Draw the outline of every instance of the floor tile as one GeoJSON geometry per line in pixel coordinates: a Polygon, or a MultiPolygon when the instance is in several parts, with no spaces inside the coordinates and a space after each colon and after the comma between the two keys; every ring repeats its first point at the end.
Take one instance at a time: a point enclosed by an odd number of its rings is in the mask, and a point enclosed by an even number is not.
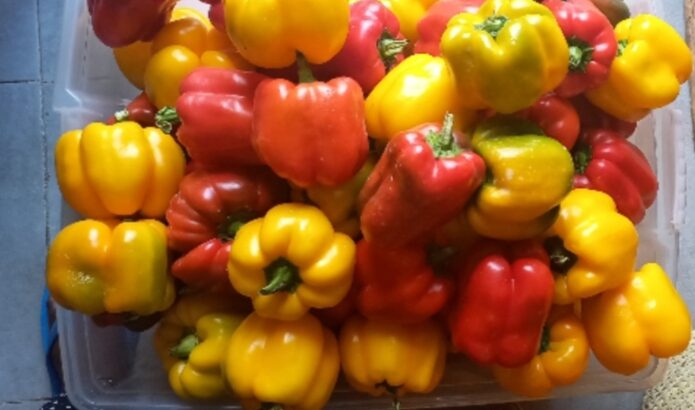
{"type": "MultiPolygon", "coordinates": [[[[39,80],[39,49],[36,0],[0,0],[0,10],[3,10],[3,15],[0,19],[0,60],[0,82],[13,81],[39,80]]],[[[48,1],[62,2],[62,0],[50,0],[48,1]]]]}
{"type": "Polygon", "coordinates": [[[41,81],[48,82],[54,81],[57,63],[58,50],[60,46],[63,11],[65,0],[38,0],[38,14],[40,42],[41,62],[41,81]]]}
{"type": "Polygon", "coordinates": [[[55,178],[54,157],[54,150],[55,144],[61,134],[60,122],[60,118],[59,114],[53,111],[52,104],[54,84],[48,83],[41,86],[42,94],[42,106],[43,124],[46,142],[47,187],[47,205],[49,237],[53,237],[57,233],[60,228],[61,220],[61,208],[62,197],[55,178]]]}

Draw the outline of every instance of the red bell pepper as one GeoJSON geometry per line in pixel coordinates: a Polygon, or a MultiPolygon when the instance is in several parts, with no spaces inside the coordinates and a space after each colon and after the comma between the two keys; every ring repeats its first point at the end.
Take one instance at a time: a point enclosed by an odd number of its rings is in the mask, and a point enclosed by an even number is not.
{"type": "Polygon", "coordinates": [[[361,213],[360,223],[364,237],[384,248],[398,248],[427,241],[435,233],[436,229],[459,214],[484,179],[486,170],[485,164],[481,157],[460,145],[464,137],[453,132],[453,116],[448,114],[443,125],[427,124],[402,133],[390,140],[381,158],[359,194],[358,203],[361,213]]]}
{"type": "Polygon", "coordinates": [[[87,0],[88,10],[91,16],[92,24],[96,36],[106,45],[112,48],[122,47],[140,40],[150,40],[168,21],[177,0],[87,0]]]}
{"type": "Polygon", "coordinates": [[[447,27],[449,20],[456,15],[462,13],[475,13],[485,0],[439,0],[429,8],[427,12],[417,25],[417,30],[419,34],[419,38],[414,47],[414,52],[430,54],[434,56],[441,56],[440,44],[441,38],[447,27]]]}
{"type": "Polygon", "coordinates": [[[303,188],[319,185],[329,187],[338,186],[348,181],[360,170],[367,158],[369,146],[365,122],[363,92],[358,83],[347,77],[342,77],[326,82],[316,82],[305,60],[300,57],[300,85],[282,79],[268,80],[259,85],[255,98],[253,143],[260,158],[280,176],[303,188]]]}
{"type": "Polygon", "coordinates": [[[454,291],[453,281],[444,275],[438,276],[434,267],[430,264],[425,246],[413,246],[396,249],[385,249],[372,242],[362,240],[357,243],[355,277],[355,286],[357,290],[357,309],[364,316],[370,319],[391,321],[397,323],[417,323],[432,317],[444,308],[454,291]]]}
{"type": "Polygon", "coordinates": [[[353,281],[353,286],[351,287],[349,292],[343,300],[337,305],[329,308],[317,309],[312,309],[312,314],[316,317],[327,327],[333,330],[338,331],[347,320],[356,313],[356,303],[357,291],[353,281]]]}
{"type": "Polygon", "coordinates": [[[343,48],[336,56],[325,64],[311,66],[316,78],[326,81],[336,77],[346,76],[352,78],[359,83],[366,95],[384,78],[389,69],[399,61],[408,43],[400,32],[400,24],[396,15],[378,0],[360,0],[350,6],[350,22],[348,36],[343,48]]]}
{"type": "Polygon", "coordinates": [[[526,119],[539,125],[546,135],[555,139],[561,143],[570,151],[575,144],[580,133],[580,121],[578,113],[572,104],[567,100],[561,97],[551,94],[543,97],[527,109],[521,111],[518,115],[522,118],[526,119]]]}
{"type": "Polygon", "coordinates": [[[567,40],[569,47],[569,73],[562,83],[554,91],[560,96],[567,97],[578,95],[589,89],[595,88],[607,80],[612,62],[617,52],[617,41],[610,21],[587,0],[544,0],[543,4],[551,10],[567,40]]]}
{"type": "Polygon", "coordinates": [[[635,131],[637,126],[636,122],[630,122],[614,117],[595,106],[583,96],[578,96],[572,99],[572,102],[579,115],[580,119],[581,129],[585,131],[596,129],[605,129],[610,130],[625,138],[630,137],[635,131]]]}
{"type": "Polygon", "coordinates": [[[244,222],[262,215],[273,206],[287,200],[289,196],[289,187],[266,168],[246,168],[232,171],[218,172],[214,173],[196,170],[185,176],[180,185],[179,191],[172,199],[166,213],[166,218],[169,224],[168,235],[168,244],[170,248],[183,254],[172,266],[172,275],[189,285],[196,287],[208,287],[222,283],[228,284],[226,269],[231,240],[244,222]]]}
{"type": "Polygon", "coordinates": [[[541,243],[536,241],[506,242],[488,240],[480,242],[459,267],[459,284],[458,295],[448,320],[454,347],[481,365],[497,364],[506,367],[516,367],[530,361],[538,351],[542,330],[551,307],[554,293],[553,275],[549,267],[549,258],[541,243]]]}
{"type": "Polygon", "coordinates": [[[181,95],[177,101],[176,107],[181,123],[177,137],[192,159],[207,169],[223,169],[243,165],[258,165],[262,163],[255,152],[251,141],[253,118],[254,94],[258,86],[266,77],[257,73],[232,69],[210,68],[198,68],[186,77],[181,85],[181,95]]]}
{"type": "Polygon", "coordinates": [[[107,124],[112,125],[117,122],[126,121],[133,121],[139,124],[143,127],[152,127],[156,125],[157,108],[153,105],[145,93],[143,91],[127,105],[124,109],[117,112],[107,120],[107,124]]]}
{"type": "Polygon", "coordinates": [[[575,153],[576,174],[573,185],[578,188],[587,188],[602,191],[611,196],[616,203],[618,211],[629,218],[633,223],[637,224],[644,218],[646,211],[654,202],[658,189],[658,183],[657,178],[647,159],[638,147],[614,132],[607,130],[593,130],[584,135],[575,153]]]}

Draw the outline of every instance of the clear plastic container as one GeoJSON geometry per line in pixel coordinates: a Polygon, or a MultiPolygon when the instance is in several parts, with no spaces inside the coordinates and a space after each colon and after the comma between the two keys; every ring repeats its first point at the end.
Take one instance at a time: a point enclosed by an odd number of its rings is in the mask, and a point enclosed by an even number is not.
{"type": "MultiPolygon", "coordinates": [[[[119,328],[98,328],[82,315],[59,309],[58,316],[64,374],[68,395],[79,409],[177,409],[190,408],[191,404],[180,401],[169,389],[165,375],[153,350],[150,332],[138,334],[119,328]]],[[[54,97],[54,108],[59,112],[63,131],[82,127],[90,121],[103,120],[138,93],[120,74],[109,50],[96,39],[91,30],[84,0],[66,0],[60,58],[54,97]]],[[[657,201],[639,228],[641,242],[638,262],[658,261],[675,279],[678,257],[677,235],[681,224],[685,185],[685,166],[682,156],[681,114],[668,108],[660,110],[641,122],[633,140],[645,153],[657,172],[660,185],[657,201]]],[[[431,395],[409,395],[402,400],[402,409],[450,407],[521,400],[499,388],[487,372],[475,367],[462,358],[448,363],[446,374],[441,386],[431,395]]],[[[592,359],[589,369],[581,380],[573,386],[557,389],[554,398],[603,392],[639,390],[652,386],[662,378],[668,362],[654,359],[646,369],[630,377],[611,374],[592,359]]],[[[376,399],[351,392],[341,381],[327,408],[384,409],[390,404],[387,399],[376,399]]],[[[658,2],[648,3],[631,1],[633,12],[648,12],[662,16],[658,2]]],[[[63,203],[61,207],[61,224],[66,225],[78,217],[63,203]]],[[[226,409],[239,409],[238,404],[231,402],[219,406],[226,409]]],[[[183,0],[182,5],[196,2],[183,0]]],[[[211,408],[209,404],[199,408],[211,408]]]]}

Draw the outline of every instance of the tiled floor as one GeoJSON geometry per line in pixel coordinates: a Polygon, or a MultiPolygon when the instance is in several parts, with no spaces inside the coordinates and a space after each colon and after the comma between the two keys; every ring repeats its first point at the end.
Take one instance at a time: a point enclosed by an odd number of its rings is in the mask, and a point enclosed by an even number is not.
{"type": "MultiPolygon", "coordinates": [[[[59,42],[63,0],[0,0],[0,55],[0,145],[3,149],[3,158],[0,162],[0,243],[0,339],[3,343],[0,353],[0,409],[22,410],[37,409],[50,393],[41,351],[39,327],[39,303],[43,285],[43,259],[48,241],[46,197],[58,189],[48,182],[52,153],[52,146],[59,133],[57,118],[51,111],[52,92],[59,42]]],[[[523,409],[636,409],[640,407],[641,393],[628,393],[518,405],[523,409]]],[[[681,286],[686,292],[691,306],[695,306],[695,280],[687,273],[695,267],[695,237],[688,232],[681,240],[681,286]]],[[[664,6],[669,21],[683,31],[682,0],[664,0],[664,6]]],[[[686,144],[690,177],[695,177],[692,143],[689,139],[686,144]]],[[[694,231],[695,222],[691,216],[686,218],[685,232],[694,231]]],[[[687,98],[683,97],[678,101],[682,109],[687,108],[687,98]]],[[[690,201],[688,210],[695,210],[694,201],[690,201]]]]}

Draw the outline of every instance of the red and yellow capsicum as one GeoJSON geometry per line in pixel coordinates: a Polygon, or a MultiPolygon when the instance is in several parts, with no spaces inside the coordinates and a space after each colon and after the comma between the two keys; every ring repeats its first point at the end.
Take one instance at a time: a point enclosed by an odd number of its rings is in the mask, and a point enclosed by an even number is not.
{"type": "Polygon", "coordinates": [[[418,39],[414,47],[414,53],[424,53],[436,56],[441,56],[440,44],[441,39],[447,27],[449,21],[456,15],[463,13],[476,13],[480,6],[485,0],[439,0],[432,5],[417,25],[418,39]]]}
{"type": "Polygon", "coordinates": [[[110,47],[122,47],[137,41],[151,39],[168,20],[177,0],[120,0],[116,2],[109,0],[87,0],[87,5],[91,18],[92,26],[97,37],[106,45],[110,47]]]}

